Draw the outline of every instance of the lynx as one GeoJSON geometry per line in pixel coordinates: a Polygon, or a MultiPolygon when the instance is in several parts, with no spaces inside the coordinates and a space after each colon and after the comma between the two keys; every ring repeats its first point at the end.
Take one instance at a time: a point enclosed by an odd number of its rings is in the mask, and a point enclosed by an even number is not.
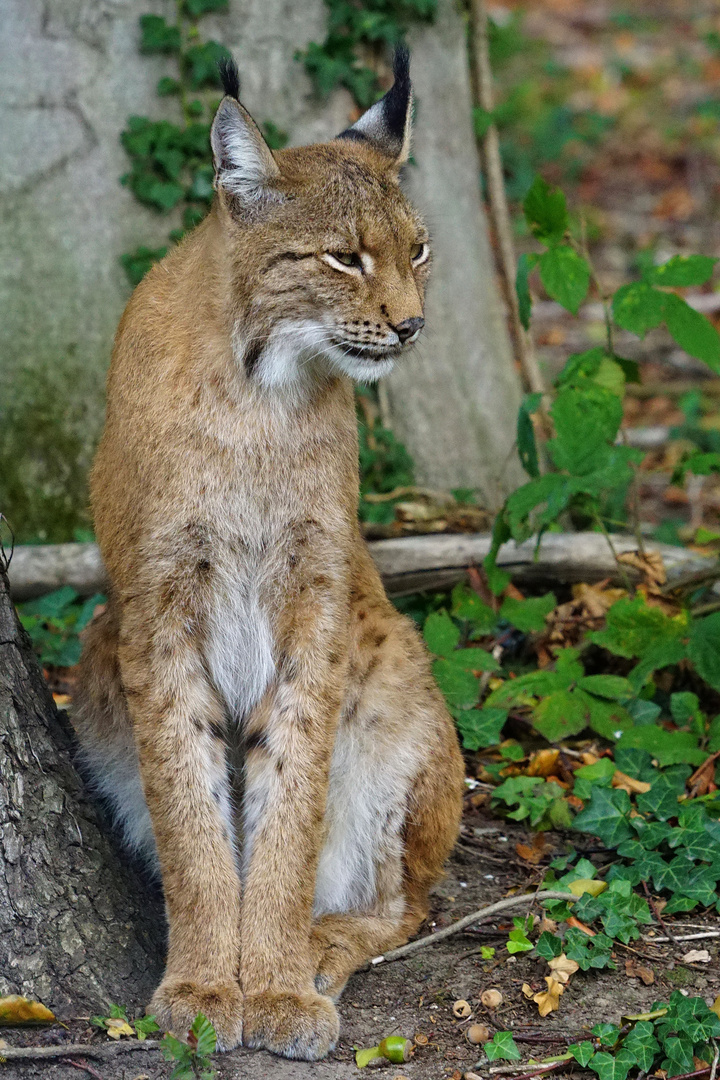
{"type": "Polygon", "coordinates": [[[154,860],[162,878],[170,934],[165,974],[148,1007],[164,1027],[182,1034],[200,1011],[215,1025],[219,1048],[262,1047],[291,1058],[318,1060],[335,1046],[340,1023],[334,1002],[357,966],[411,936],[428,912],[428,890],[437,881],[458,830],[463,770],[455,729],[431,674],[428,656],[414,626],[390,605],[358,526],[358,450],[352,381],[384,377],[420,333],[430,256],[427,230],[399,189],[399,172],[409,153],[411,93],[407,52],[396,53],[394,86],[356,124],[329,143],[272,152],[238,98],[237,68],[228,64],[223,73],[225,92],[212,126],[216,197],[209,217],[145,277],[132,296],[119,326],[108,381],[107,420],[92,473],[91,492],[97,536],[111,584],[108,606],[88,628],[75,724],[88,768],[120,821],[129,845],[154,860]]]}

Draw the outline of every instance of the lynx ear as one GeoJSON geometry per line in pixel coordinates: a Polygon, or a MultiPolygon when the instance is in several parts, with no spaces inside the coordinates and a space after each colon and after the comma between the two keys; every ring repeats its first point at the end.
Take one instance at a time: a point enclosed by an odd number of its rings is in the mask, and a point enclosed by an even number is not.
{"type": "Polygon", "coordinates": [[[396,48],[393,60],[394,84],[384,97],[363,114],[355,124],[341,133],[337,138],[365,140],[390,159],[399,167],[407,161],[410,151],[412,103],[412,90],[409,73],[409,52],[404,45],[396,48]]]}
{"type": "Polygon", "coordinates": [[[255,122],[238,100],[239,80],[237,68],[233,61],[224,61],[220,68],[225,95],[218,108],[211,130],[211,141],[215,170],[216,185],[237,196],[244,202],[254,203],[268,196],[278,197],[271,189],[272,183],[279,177],[280,172],[271,152],[255,122]]]}

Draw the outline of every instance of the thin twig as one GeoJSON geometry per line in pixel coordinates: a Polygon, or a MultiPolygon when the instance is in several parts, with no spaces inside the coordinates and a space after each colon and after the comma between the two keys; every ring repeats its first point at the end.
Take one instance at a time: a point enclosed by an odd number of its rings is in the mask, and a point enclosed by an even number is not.
{"type": "Polygon", "coordinates": [[[462,931],[472,924],[499,912],[528,903],[549,899],[557,899],[572,902],[578,898],[569,893],[552,890],[547,890],[536,893],[524,894],[504,899],[479,910],[434,933],[372,959],[369,966],[376,967],[383,963],[397,960],[462,931]]]}
{"type": "MultiPolygon", "coordinates": [[[[488,190],[490,214],[499,245],[500,270],[510,316],[510,322],[524,383],[530,392],[547,393],[529,336],[522,327],[515,284],[517,272],[510,217],[507,204],[497,128],[491,121],[482,140],[482,151],[488,190]]],[[[493,113],[494,101],[489,53],[487,13],[484,0],[471,0],[470,7],[472,31],[471,63],[476,102],[488,115],[493,113]]]]}
{"type": "MultiPolygon", "coordinates": [[[[514,1077],[514,1080],[531,1080],[535,1077],[544,1075],[551,1072],[558,1071],[563,1068],[569,1067],[573,1059],[566,1059],[543,1066],[537,1066],[530,1072],[514,1077]]],[[[679,1080],[679,1078],[674,1079],[679,1080]]]]}
{"type": "Polygon", "coordinates": [[[0,1050],[0,1063],[15,1060],[46,1060],[68,1058],[82,1056],[101,1060],[110,1059],[126,1053],[141,1050],[160,1051],[161,1043],[157,1040],[135,1040],[129,1039],[112,1043],[82,1044],[68,1044],[63,1046],[5,1047],[0,1050]]]}
{"type": "Polygon", "coordinates": [[[712,1040],[712,1044],[714,1048],[714,1055],[711,1069],[710,1080],[716,1080],[718,1065],[720,1058],[720,1046],[712,1040]]]}
{"type": "Polygon", "coordinates": [[[644,891],[650,907],[656,919],[664,931],[670,941],[675,944],[678,944],[678,940],[672,931],[664,921],[660,912],[648,888],[647,881],[643,880],[642,883],[644,891]]]}
{"type": "Polygon", "coordinates": [[[76,1060],[72,1059],[67,1059],[69,1064],[74,1067],[88,1073],[96,1079],[94,1080],[103,1080],[101,1074],[85,1061],[81,1059],[76,1060]]]}
{"type": "Polygon", "coordinates": [[[684,935],[676,935],[673,939],[669,935],[666,937],[661,936],[652,938],[644,937],[643,940],[650,944],[660,943],[669,941],[680,942],[703,939],[716,938],[720,938],[720,931],[708,931],[684,935]]]}

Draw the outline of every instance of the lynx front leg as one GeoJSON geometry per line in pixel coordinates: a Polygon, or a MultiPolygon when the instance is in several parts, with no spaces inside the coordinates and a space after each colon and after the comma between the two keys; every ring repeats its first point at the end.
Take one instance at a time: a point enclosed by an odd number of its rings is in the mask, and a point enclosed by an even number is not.
{"type": "MultiPolygon", "coordinates": [[[[295,635],[285,654],[291,658],[281,665],[278,687],[264,715],[252,717],[248,738],[251,748],[247,760],[246,809],[247,842],[251,849],[243,899],[241,981],[245,996],[243,1045],[264,1048],[293,1059],[318,1060],[335,1046],[339,1029],[338,1015],[330,999],[315,990],[316,958],[310,944],[311,919],[317,864],[320,851],[331,754],[341,695],[342,648],[311,619],[313,630],[304,629],[305,644],[295,635]]],[[[342,628],[334,627],[333,636],[342,637],[342,628]]]]}
{"type": "Polygon", "coordinates": [[[149,1006],[161,1025],[182,1036],[200,1011],[214,1024],[221,1050],[239,1045],[242,1037],[242,996],[238,981],[240,886],[231,836],[231,810],[222,731],[225,723],[222,704],[207,679],[196,641],[197,621],[177,609],[146,620],[125,612],[119,650],[122,678],[133,722],[145,795],[152,821],[162,875],[169,926],[169,946],[165,975],[149,1006]]]}

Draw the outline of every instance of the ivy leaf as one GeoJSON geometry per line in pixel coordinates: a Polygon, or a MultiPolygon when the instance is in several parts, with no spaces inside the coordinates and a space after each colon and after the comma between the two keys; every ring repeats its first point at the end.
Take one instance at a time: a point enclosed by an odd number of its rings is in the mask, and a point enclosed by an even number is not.
{"type": "Polygon", "coordinates": [[[631,1053],[640,1069],[649,1073],[656,1055],[660,1052],[660,1046],[654,1035],[654,1027],[651,1021],[638,1021],[626,1036],[623,1042],[623,1048],[631,1053]]]}
{"type": "Polygon", "coordinates": [[[538,266],[543,285],[549,295],[574,315],[577,314],[580,305],[585,298],[590,284],[590,268],[586,260],[566,244],[552,247],[541,255],[538,266]]]}
{"type": "Polygon", "coordinates": [[[562,954],[563,947],[561,938],[547,931],[543,931],[539,937],[535,948],[537,955],[542,957],[548,961],[562,954]]]}
{"type": "Polygon", "coordinates": [[[633,1054],[622,1047],[615,1055],[611,1054],[605,1051],[598,1051],[591,1060],[588,1067],[597,1073],[599,1080],[625,1080],[630,1070],[636,1063],[633,1054]]]}
{"type": "Polygon", "coordinates": [[[438,657],[447,657],[454,651],[460,640],[460,631],[447,613],[443,612],[434,612],[428,615],[423,628],[423,637],[430,651],[438,657]]]}
{"type": "Polygon", "coordinates": [[[703,618],[698,618],[693,620],[690,627],[690,638],[688,651],[689,657],[695,666],[699,675],[716,690],[720,690],[720,612],[716,612],[703,618]]]}
{"type": "Polygon", "coordinates": [[[562,240],[569,226],[569,219],[565,195],[560,189],[551,187],[539,174],[534,180],[524,200],[523,207],[526,220],[534,236],[544,244],[555,244],[562,240]]]}
{"type": "Polygon", "coordinates": [[[702,255],[695,255],[687,256],[675,255],[661,265],[648,268],[643,274],[644,280],[650,284],[673,287],[679,287],[698,286],[706,283],[712,277],[717,259],[702,255]]]}
{"type": "Polygon", "coordinates": [[[606,846],[613,848],[623,841],[633,837],[633,831],[628,821],[631,805],[628,793],[621,789],[595,787],[593,791],[589,803],[574,819],[574,827],[579,830],[599,837],[606,846]]]}
{"type": "Polygon", "coordinates": [[[618,326],[642,337],[650,330],[660,325],[665,316],[665,294],[643,282],[634,282],[621,287],[613,296],[612,309],[613,317],[618,326]]]}
{"type": "Polygon", "coordinates": [[[720,336],[711,322],[703,315],[690,307],[685,300],[671,292],[665,296],[665,319],[668,330],[679,346],[691,355],[703,361],[716,373],[720,372],[720,336]]]}
{"type": "Polygon", "coordinates": [[[183,61],[188,73],[190,84],[194,89],[200,89],[207,86],[220,88],[221,82],[218,65],[221,60],[233,60],[230,52],[220,43],[211,40],[204,43],[190,46],[183,54],[183,61]]]}
{"type": "Polygon", "coordinates": [[[462,737],[463,748],[474,751],[496,745],[500,742],[502,729],[507,717],[507,711],[502,709],[494,708],[459,710],[456,715],[456,723],[462,737]]]}
{"type": "Polygon", "coordinates": [[[520,1060],[522,1056],[514,1040],[511,1032],[507,1031],[497,1031],[493,1037],[493,1039],[485,1043],[484,1048],[485,1053],[489,1061],[493,1061],[501,1059],[508,1060],[520,1060]]]}
{"type": "Polygon", "coordinates": [[[592,1042],[586,1040],[581,1042],[568,1045],[568,1050],[582,1067],[586,1067],[593,1057],[595,1053],[595,1049],[592,1042]]]}
{"type": "Polygon", "coordinates": [[[459,582],[453,589],[451,596],[451,611],[454,618],[466,620],[473,623],[473,630],[475,634],[492,632],[496,626],[497,616],[490,606],[484,603],[474,590],[470,589],[464,582],[459,582]]]}
{"type": "Polygon", "coordinates": [[[564,944],[564,951],[568,958],[576,961],[581,969],[585,971],[594,968],[601,969],[606,968],[614,970],[616,966],[611,957],[611,953],[613,944],[611,939],[602,932],[590,937],[577,928],[571,927],[566,932],[564,944]]]}
{"type": "Polygon", "coordinates": [[[184,0],[184,6],[188,14],[192,18],[197,18],[207,13],[214,12],[222,12],[228,10],[228,0],[184,0]]]}
{"type": "Polygon", "coordinates": [[[610,1023],[598,1023],[591,1029],[591,1033],[600,1041],[601,1045],[608,1046],[612,1046],[616,1044],[620,1033],[620,1029],[617,1025],[610,1023]]]}
{"type": "Polygon", "coordinates": [[[557,601],[554,593],[548,593],[543,596],[520,600],[510,597],[505,599],[500,609],[499,616],[518,629],[526,633],[537,631],[542,631],[545,627],[546,616],[556,607],[557,601]]]}
{"type": "Polygon", "coordinates": [[[152,14],[141,15],[139,21],[141,33],[140,51],[147,54],[158,53],[179,53],[181,45],[181,36],[179,28],[173,25],[169,25],[163,17],[152,14]]]}
{"type": "Polygon", "coordinates": [[[519,315],[521,323],[525,329],[529,330],[532,302],[529,287],[529,275],[537,261],[537,255],[523,252],[518,259],[515,285],[518,302],[519,315]]]}
{"type": "MultiPolygon", "coordinates": [[[[650,814],[664,822],[673,817],[677,816],[678,810],[678,792],[664,774],[660,774],[652,783],[650,790],[637,796],[636,803],[638,810],[643,813],[650,814]]],[[[641,842],[647,847],[645,843],[641,834],[641,842]]]]}
{"type": "Polygon", "coordinates": [[[699,765],[704,761],[706,755],[698,746],[698,736],[690,732],[667,730],[657,725],[647,725],[624,731],[618,742],[619,746],[640,748],[649,751],[662,767],[677,764],[688,763],[699,765]]]}
{"type": "Polygon", "coordinates": [[[510,954],[514,954],[527,951],[532,950],[533,944],[522,929],[514,928],[509,934],[506,946],[507,950],[510,954]]]}
{"type": "Polygon", "coordinates": [[[526,394],[518,413],[517,428],[517,446],[522,465],[527,473],[534,478],[540,476],[536,441],[534,428],[530,417],[539,407],[542,400],[542,393],[526,394]]]}

